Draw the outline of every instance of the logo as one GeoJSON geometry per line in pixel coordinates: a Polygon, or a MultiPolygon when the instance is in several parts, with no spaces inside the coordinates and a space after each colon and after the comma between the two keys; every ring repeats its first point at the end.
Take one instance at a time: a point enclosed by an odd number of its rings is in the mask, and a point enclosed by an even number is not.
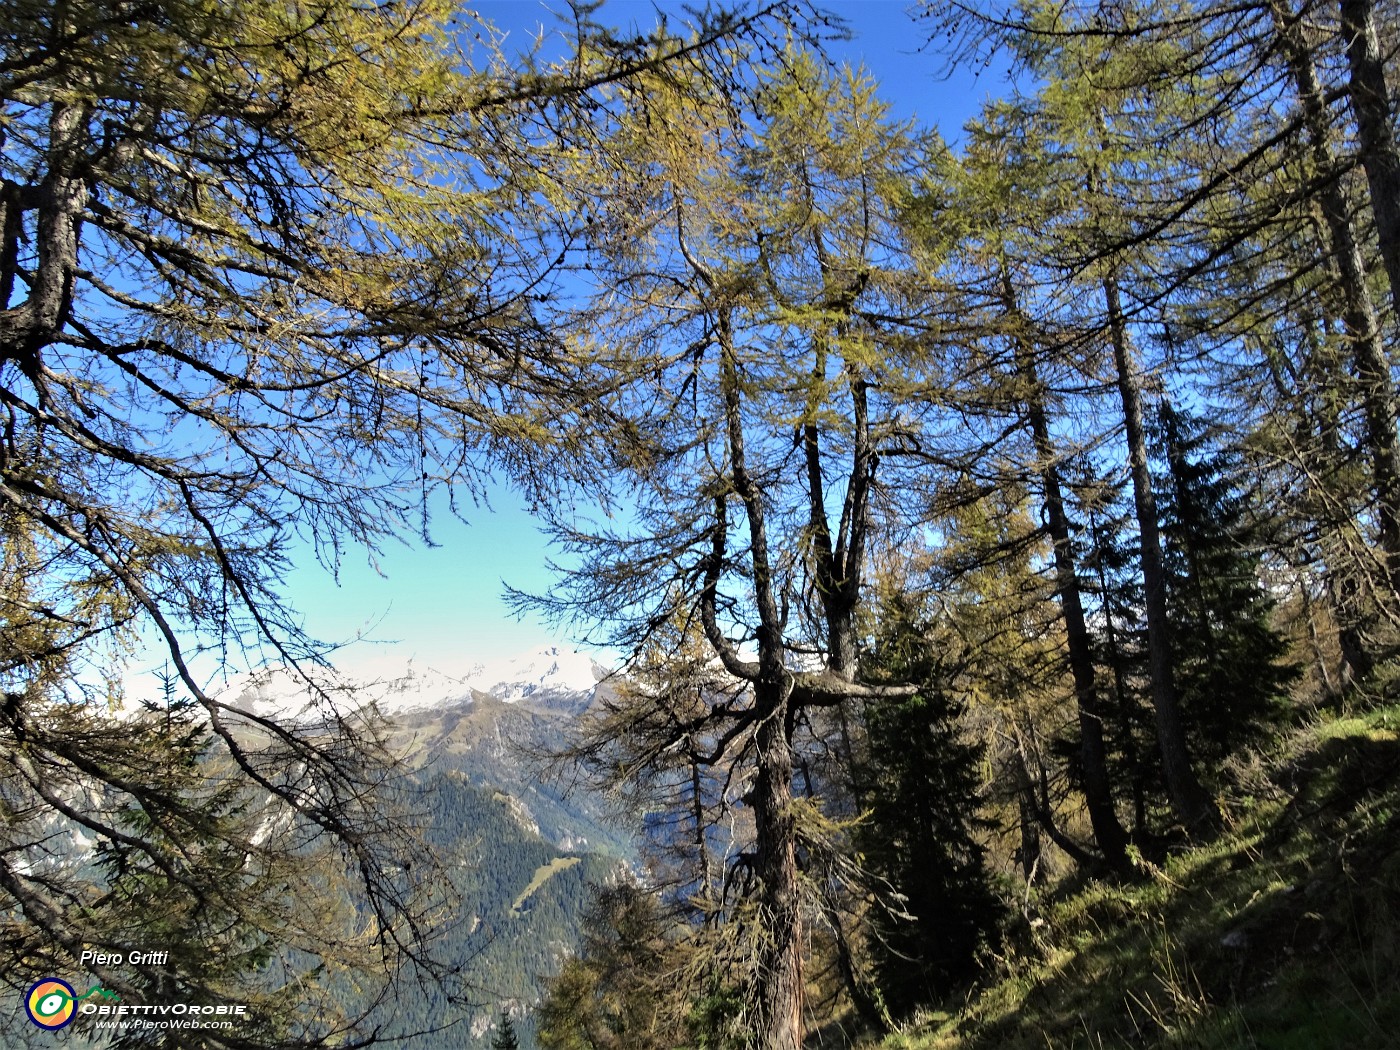
{"type": "Polygon", "coordinates": [[[91,988],[81,996],[77,995],[73,987],[65,981],[55,978],[46,978],[33,985],[26,996],[25,1005],[27,1015],[35,1025],[48,1030],[58,1030],[68,1025],[73,1020],[76,1002],[95,997],[109,1000],[118,998],[115,994],[100,987],[91,988]]]}
{"type": "Polygon", "coordinates": [[[31,1021],[41,1028],[55,1030],[63,1028],[72,1021],[75,1010],[76,993],[71,985],[64,981],[54,978],[48,978],[38,982],[31,987],[26,998],[26,1011],[31,1021]]]}

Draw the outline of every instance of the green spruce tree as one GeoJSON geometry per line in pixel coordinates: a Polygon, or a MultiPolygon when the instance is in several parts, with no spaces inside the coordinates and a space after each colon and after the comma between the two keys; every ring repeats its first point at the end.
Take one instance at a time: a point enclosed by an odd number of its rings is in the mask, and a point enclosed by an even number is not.
{"type": "Polygon", "coordinates": [[[876,980],[891,1018],[906,1017],[916,1008],[970,987],[979,973],[978,960],[984,948],[995,940],[1003,908],[991,885],[979,833],[986,825],[976,814],[983,748],[959,726],[963,706],[956,698],[947,671],[934,661],[925,633],[906,621],[893,629],[877,653],[878,665],[901,677],[924,682],[914,698],[869,705],[865,717],[866,745],[859,776],[868,787],[868,815],[856,835],[870,872],[895,892],[893,906],[876,913],[872,942],[876,980]]]}
{"type": "Polygon", "coordinates": [[[519,1042],[515,1032],[513,1022],[509,1013],[503,1009],[496,1034],[491,1043],[492,1050],[519,1050],[519,1042]]]}
{"type": "Polygon", "coordinates": [[[1163,402],[1155,425],[1158,455],[1166,462],[1159,491],[1167,575],[1167,601],[1173,623],[1174,654],[1188,734],[1204,769],[1216,771],[1233,752],[1259,739],[1280,716],[1285,690],[1297,673],[1285,660],[1287,643],[1270,622],[1275,603],[1260,578],[1262,551],[1259,526],[1250,520],[1238,452],[1213,446],[1214,433],[1200,420],[1163,402]]]}

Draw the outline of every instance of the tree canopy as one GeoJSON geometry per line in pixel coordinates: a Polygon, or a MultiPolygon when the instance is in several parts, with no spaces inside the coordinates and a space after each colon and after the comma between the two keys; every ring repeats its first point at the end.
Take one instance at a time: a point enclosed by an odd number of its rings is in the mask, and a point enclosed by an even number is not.
{"type": "Polygon", "coordinates": [[[1395,651],[1395,316],[1388,304],[1394,109],[1380,61],[1394,56],[1394,11],[1382,4],[1016,4],[922,6],[954,62],[1000,51],[1025,78],[970,125],[959,156],[925,134],[886,121],[870,84],[793,48],[761,63],[756,94],[720,107],[670,86],[637,100],[598,154],[604,167],[583,344],[625,347],[650,365],[606,399],[612,456],[591,495],[634,513],[581,522],[578,489],[555,505],[554,536],[581,561],[540,605],[594,626],[633,652],[639,680],[601,712],[574,756],[601,779],[669,815],[656,866],[676,876],[658,894],[692,893],[689,928],[697,944],[715,927],[779,932],[719,951],[720,992],[738,991],[754,1046],[791,1048],[822,1020],[824,977],[839,972],[847,1010],[880,1024],[882,1008],[957,991],[934,951],[931,917],[973,914],[980,933],[996,925],[979,861],[985,848],[1027,886],[1064,865],[1101,879],[1136,879],[1183,842],[1219,835],[1247,757],[1301,709],[1288,703],[1306,658],[1327,699],[1386,696],[1395,651]],[[853,870],[861,841],[888,882],[907,880],[910,864],[948,874],[939,899],[880,913],[871,872],[853,870]],[[912,992],[883,951],[929,963],[912,992]],[[975,755],[963,733],[984,743],[981,781],[964,774],[975,755]],[[905,658],[881,663],[897,622],[905,658]],[[952,789],[917,774],[941,761],[952,789]],[[951,814],[934,806],[947,791],[963,796],[951,814]],[[892,668],[936,667],[932,682],[892,668]],[[872,760],[876,741],[906,753],[872,760]],[[871,803],[883,785],[902,805],[871,803]],[[935,850],[957,842],[964,864],[935,850]]]}
{"type": "Polygon", "coordinates": [[[524,489],[568,563],[554,592],[517,598],[629,653],[631,676],[588,716],[571,756],[598,785],[639,806],[654,884],[604,892],[586,957],[565,970],[544,1031],[559,1045],[615,1045],[636,1038],[799,1050],[812,1027],[848,1010],[873,1027],[966,987],[1002,919],[994,878],[1028,902],[1047,869],[1133,880],[1183,842],[1214,837],[1230,818],[1238,759],[1310,703],[1367,703],[1392,691],[1400,640],[1400,405],[1394,370],[1400,283],[1393,5],[1372,0],[922,5],[956,60],[1000,48],[1027,78],[970,124],[960,153],[929,131],[891,120],[871,79],[814,47],[825,15],[791,3],[703,11],[622,35],[586,4],[570,8],[567,42],[511,53],[490,23],[446,0],[330,0],[313,6],[188,0],[15,0],[0,15],[0,607],[0,928],[12,985],[71,967],[94,944],[118,954],[170,944],[179,979],[144,964],[88,968],[125,999],[258,997],[262,1021],[208,1046],[360,1045],[380,1037],[371,1004],[404,959],[425,980],[456,976],[425,942],[449,903],[374,717],[319,682],[327,649],[305,633],[282,589],[294,550],[310,549],[327,570],[430,527],[430,498],[476,494],[492,470],[524,489]],[[208,663],[289,667],[314,699],[300,724],[253,714],[207,686],[208,663]],[[120,655],[141,632],[159,636],[171,664],[158,696],[122,696],[120,655]],[[273,1001],[291,983],[329,1005],[303,1017],[273,1001]],[[330,1006],[352,985],[367,1007],[330,1006]],[[286,900],[320,885],[300,915],[286,900]]]}
{"type": "MultiPolygon", "coordinates": [[[[428,530],[427,498],[437,487],[472,486],[492,464],[510,466],[525,449],[569,440],[553,423],[563,402],[578,410],[609,388],[610,354],[566,347],[541,316],[574,240],[580,202],[555,161],[594,137],[609,117],[601,92],[643,77],[726,75],[713,59],[725,41],[775,31],[799,13],[791,5],[720,11],[624,40],[578,11],[566,54],[507,53],[490,23],[439,0],[381,3],[23,2],[0,13],[0,519],[6,568],[0,622],[6,829],[1,875],[9,983],[76,967],[83,947],[152,948],[194,908],[184,933],[213,954],[232,938],[217,979],[192,963],[184,990],[204,999],[268,981],[320,983],[325,1002],[410,958],[430,977],[449,968],[425,949],[435,884],[371,719],[332,699],[311,671],[326,651],[302,629],[280,586],[294,545],[308,546],[331,572],[352,549],[371,557],[387,539],[428,530]],[[249,713],[208,687],[203,652],[230,666],[283,665],[302,675],[317,713],[299,726],[249,713]],[[155,632],[169,654],[172,692],[147,706],[120,695],[120,654],[138,632],[155,632]],[[298,920],[287,915],[297,885],[320,884],[298,920]],[[370,969],[353,978],[335,968],[363,957],[370,969]],[[78,848],[52,849],[67,834],[78,848]]],[[[280,1014],[265,1030],[207,1036],[216,1045],[350,1045],[375,1038],[350,1012],[280,1014]]],[[[180,990],[155,972],[92,968],[93,976],[136,1003],[180,990]]]]}

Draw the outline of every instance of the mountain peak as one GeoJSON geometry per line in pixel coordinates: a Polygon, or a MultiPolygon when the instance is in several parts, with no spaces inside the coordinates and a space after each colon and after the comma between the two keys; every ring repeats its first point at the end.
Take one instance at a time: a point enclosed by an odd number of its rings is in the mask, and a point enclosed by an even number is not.
{"type": "MultiPolygon", "coordinates": [[[[527,702],[557,710],[578,711],[590,704],[597,684],[610,673],[589,655],[557,645],[547,645],[514,656],[471,665],[464,674],[453,674],[409,660],[400,673],[387,674],[370,683],[333,679],[325,687],[339,709],[348,710],[374,703],[382,713],[391,715],[470,702],[474,694],[487,694],[507,703],[527,702]]],[[[233,682],[221,698],[232,707],[265,717],[306,720],[318,707],[306,682],[283,670],[266,669],[233,682]]]]}
{"type": "Polygon", "coordinates": [[[585,653],[550,645],[487,664],[479,664],[469,678],[477,688],[508,702],[575,694],[587,694],[590,699],[597,683],[609,673],[585,653]]]}

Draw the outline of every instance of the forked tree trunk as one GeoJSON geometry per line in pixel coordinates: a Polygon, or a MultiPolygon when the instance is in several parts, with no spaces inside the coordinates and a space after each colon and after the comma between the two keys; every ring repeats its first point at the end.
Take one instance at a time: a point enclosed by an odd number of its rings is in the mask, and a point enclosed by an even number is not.
{"type": "Polygon", "coordinates": [[[725,493],[717,494],[713,553],[706,572],[707,582],[701,617],[706,635],[729,671],[750,682],[753,697],[755,778],[749,797],[755,820],[754,871],[759,880],[759,922],[751,1001],[757,1044],[764,1050],[801,1050],[804,1032],[803,927],[797,862],[795,813],[793,805],[792,708],[793,675],[784,666],[783,625],[769,553],[763,494],[748,470],[741,405],[741,385],[734,352],[730,311],[721,311],[718,327],[721,350],[721,379],[732,487],[743,503],[748,526],[754,597],[759,621],[756,633],[757,663],[744,662],[718,625],[715,595],[726,539],[725,493]]]}
{"type": "Polygon", "coordinates": [[[0,193],[0,292],[0,362],[14,361],[31,380],[37,381],[42,350],[58,336],[68,317],[79,260],[79,245],[83,211],[89,200],[89,190],[81,174],[80,160],[87,140],[90,103],[54,103],[49,128],[50,169],[36,186],[22,188],[6,179],[0,193]],[[34,265],[22,271],[20,245],[26,239],[23,211],[35,210],[34,265]],[[25,297],[13,306],[8,304],[16,288],[16,277],[20,277],[28,291],[25,297]]]}

